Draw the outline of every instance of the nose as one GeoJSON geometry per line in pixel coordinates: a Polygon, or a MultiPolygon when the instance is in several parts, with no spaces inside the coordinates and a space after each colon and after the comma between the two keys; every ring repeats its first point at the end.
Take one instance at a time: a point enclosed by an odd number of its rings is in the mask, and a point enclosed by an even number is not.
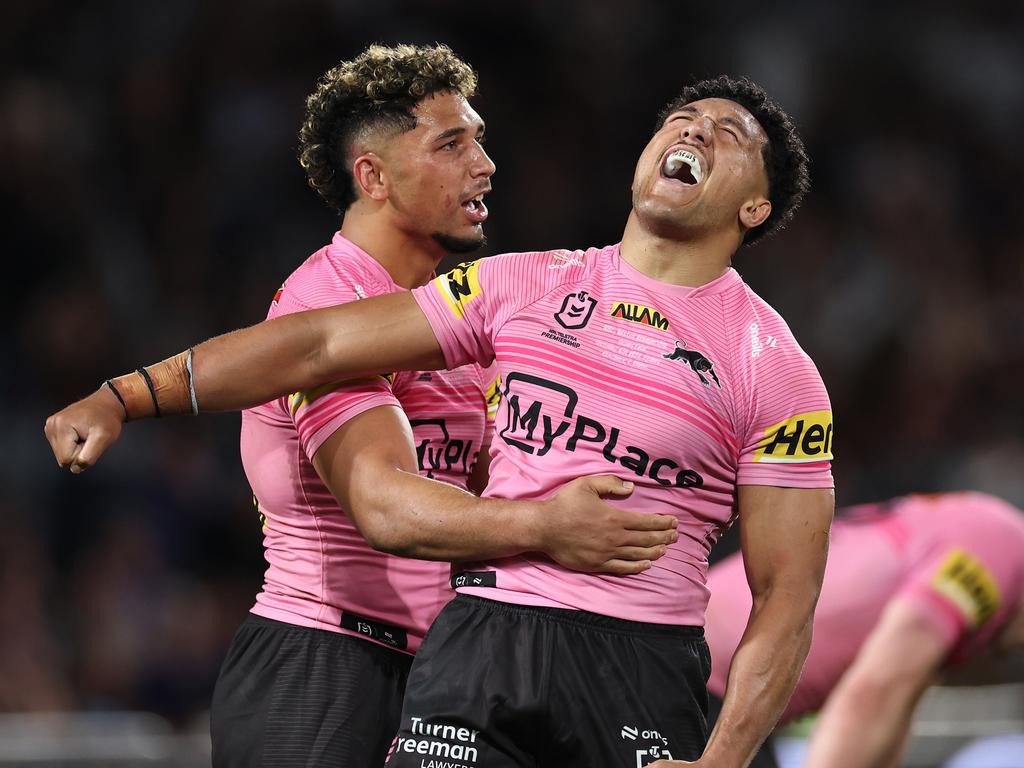
{"type": "Polygon", "coordinates": [[[480,178],[478,177],[489,178],[496,170],[496,166],[482,146],[478,144],[476,152],[471,165],[471,172],[474,178],[480,178]]]}
{"type": "Polygon", "coordinates": [[[706,146],[713,134],[713,127],[711,119],[706,116],[700,116],[695,118],[687,124],[683,131],[683,137],[697,141],[706,146]]]}

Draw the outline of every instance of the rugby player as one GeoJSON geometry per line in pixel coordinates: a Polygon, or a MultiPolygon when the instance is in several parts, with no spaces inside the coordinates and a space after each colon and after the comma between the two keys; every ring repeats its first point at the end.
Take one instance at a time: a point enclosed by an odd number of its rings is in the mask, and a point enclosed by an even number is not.
{"type": "Polygon", "coordinates": [[[611,471],[636,483],[631,505],[677,516],[681,536],[649,571],[624,577],[574,574],[541,553],[483,560],[453,577],[460,595],[443,609],[412,666],[400,729],[389,758],[391,765],[553,766],[658,765],[745,766],[787,703],[809,645],[811,620],[825,564],[833,501],[831,407],[819,374],[780,316],[747,286],[730,264],[736,251],[783,226],[808,188],[806,154],[791,119],[750,80],[724,77],[689,86],[667,106],[636,166],[630,211],[621,243],[609,247],[509,254],[467,264],[413,291],[282,318],[220,337],[148,369],[113,380],[125,407],[106,386],[48,420],[47,433],[60,464],[77,469],[92,464],[119,433],[123,418],[189,412],[195,394],[199,409],[241,408],[325,381],[392,370],[446,368],[495,360],[503,380],[487,497],[544,499],[575,476],[611,471]],[[742,547],[754,608],[732,666],[721,717],[709,740],[705,715],[710,658],[702,636],[708,551],[737,513],[743,521],[742,547]]]}
{"type": "MultiPolygon", "coordinates": [[[[211,713],[214,766],[365,766],[382,764],[396,729],[412,655],[439,609],[452,597],[449,560],[507,555],[534,548],[571,567],[633,574],[677,537],[673,517],[631,513],[605,505],[597,494],[624,495],[624,484],[613,477],[585,479],[541,505],[479,499],[463,491],[486,477],[488,381],[477,364],[444,371],[347,378],[313,388],[304,388],[243,412],[240,454],[263,520],[266,569],[262,591],[228,651],[214,692],[211,713]]],[[[475,250],[484,242],[485,198],[495,167],[482,146],[484,123],[468,103],[476,88],[475,72],[444,46],[374,46],[325,73],[309,100],[300,136],[301,162],[313,187],[343,217],[340,231],[288,278],[271,303],[269,317],[406,290],[427,283],[444,255],[475,250]]]]}
{"type": "MultiPolygon", "coordinates": [[[[802,676],[779,722],[783,723],[822,710],[810,739],[807,768],[868,768],[899,765],[916,706],[929,686],[941,680],[943,672],[987,653],[1024,649],[1024,512],[991,495],[964,492],[909,496],[841,510],[833,526],[829,561],[813,625],[813,639],[802,676]]],[[[707,578],[711,593],[705,629],[713,660],[709,691],[718,698],[725,693],[731,658],[740,641],[751,605],[740,556],[733,556],[713,565],[707,578]]],[[[767,743],[754,765],[774,766],[767,743]]]]}

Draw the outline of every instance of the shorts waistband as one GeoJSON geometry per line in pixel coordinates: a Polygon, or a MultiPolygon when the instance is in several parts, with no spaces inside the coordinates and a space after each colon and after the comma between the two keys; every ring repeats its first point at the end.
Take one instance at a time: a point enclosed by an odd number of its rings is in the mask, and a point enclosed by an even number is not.
{"type": "Polygon", "coordinates": [[[263,630],[283,636],[287,635],[305,638],[308,642],[319,643],[325,642],[339,646],[349,646],[359,649],[363,652],[376,655],[391,662],[410,663],[414,655],[406,650],[390,648],[358,635],[293,624],[255,614],[249,613],[241,626],[256,630],[263,630]]]}
{"type": "Polygon", "coordinates": [[[685,639],[703,639],[705,628],[698,626],[663,624],[632,621],[581,610],[525,605],[505,602],[459,593],[454,597],[454,602],[500,614],[511,615],[528,616],[569,625],[583,626],[604,632],[633,635],[649,635],[672,636],[685,639]]]}

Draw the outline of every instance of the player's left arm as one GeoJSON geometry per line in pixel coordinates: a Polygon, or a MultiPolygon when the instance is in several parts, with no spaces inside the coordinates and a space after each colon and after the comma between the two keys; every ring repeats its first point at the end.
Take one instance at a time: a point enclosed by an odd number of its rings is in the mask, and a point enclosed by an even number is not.
{"type": "Polygon", "coordinates": [[[739,487],[741,547],[752,598],[752,610],[743,636],[732,660],[722,711],[702,757],[695,763],[660,761],[653,766],[697,765],[718,768],[742,768],[747,765],[778,720],[798,680],[810,644],[813,614],[822,582],[827,555],[829,531],[834,508],[833,489],[809,489],[746,485],[739,487]]]}
{"type": "Polygon", "coordinates": [[[897,599],[890,602],[856,658],[828,699],[812,735],[806,764],[807,768],[870,768],[877,766],[897,765],[909,731],[914,711],[925,690],[934,682],[949,650],[949,637],[908,600],[897,599]]]}

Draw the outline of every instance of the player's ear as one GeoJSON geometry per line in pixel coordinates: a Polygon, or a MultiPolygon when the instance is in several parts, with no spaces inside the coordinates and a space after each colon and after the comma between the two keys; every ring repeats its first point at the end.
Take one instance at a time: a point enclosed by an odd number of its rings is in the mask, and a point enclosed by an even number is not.
{"type": "Polygon", "coordinates": [[[355,184],[361,194],[375,201],[382,201],[387,199],[388,193],[388,177],[386,165],[380,156],[372,152],[365,152],[354,159],[352,173],[355,184]]]}
{"type": "Polygon", "coordinates": [[[745,231],[752,229],[764,223],[771,213],[772,207],[771,202],[762,195],[744,202],[739,211],[739,220],[745,231]]]}

